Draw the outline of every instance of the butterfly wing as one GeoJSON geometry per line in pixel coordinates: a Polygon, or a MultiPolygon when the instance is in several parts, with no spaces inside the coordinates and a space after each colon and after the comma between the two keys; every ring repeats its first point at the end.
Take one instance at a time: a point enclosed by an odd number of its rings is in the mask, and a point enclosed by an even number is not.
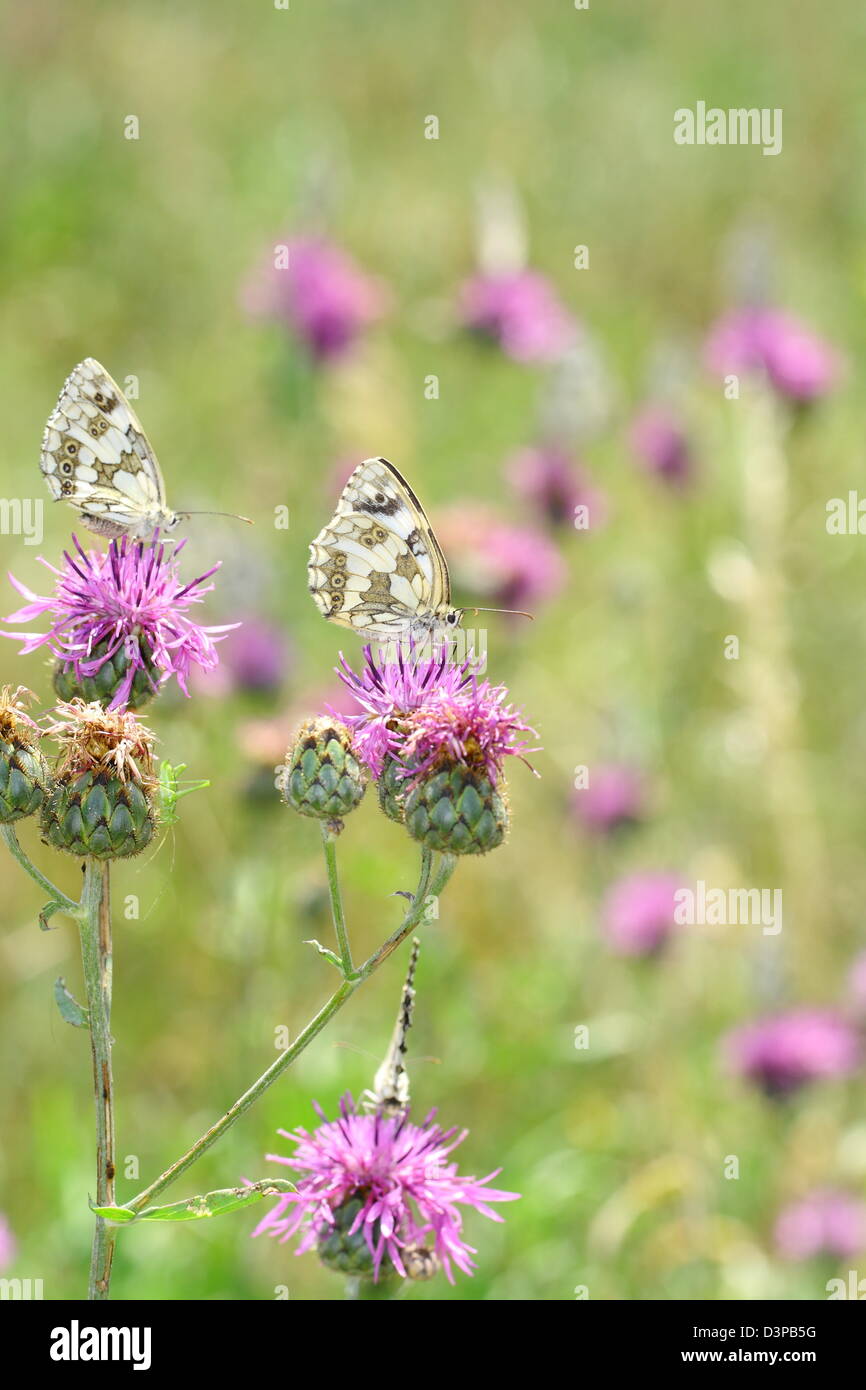
{"type": "Polygon", "coordinates": [[[334,517],[310,545],[309,588],[322,614],[340,625],[371,636],[389,636],[418,624],[430,627],[431,621],[442,618],[450,606],[450,583],[446,562],[419,500],[395,467],[383,458],[368,459],[354,470],[341,494],[334,517]]]}
{"type": "Polygon", "coordinates": [[[51,494],[57,500],[64,499],[81,512],[84,522],[102,534],[147,536],[165,515],[165,487],[157,459],[139,421],[118,385],[98,362],[89,357],[72,369],[44,431],[40,466],[51,494]]]}

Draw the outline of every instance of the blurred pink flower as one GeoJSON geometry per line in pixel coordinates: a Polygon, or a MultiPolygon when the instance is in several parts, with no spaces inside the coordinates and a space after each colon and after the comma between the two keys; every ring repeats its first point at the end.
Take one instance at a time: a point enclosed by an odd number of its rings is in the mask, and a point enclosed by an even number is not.
{"type": "Polygon", "coordinates": [[[477,275],[464,282],[459,291],[459,313],[464,326],[494,340],[507,355],[520,362],[554,361],[573,342],[576,332],[575,322],[562,304],[548,279],[539,273],[528,269],[510,272],[477,275]]]}
{"type": "Polygon", "coordinates": [[[501,519],[496,513],[478,504],[454,505],[438,514],[437,534],[458,582],[478,601],[496,607],[523,610],[553,598],[566,583],[566,567],[558,549],[544,533],[534,528],[514,525],[501,519]]]}
{"type": "Polygon", "coordinates": [[[846,1260],[866,1251],[866,1203],[844,1191],[836,1189],[818,1189],[783,1208],[775,1227],[775,1242],[780,1254],[788,1260],[806,1260],[822,1254],[846,1260]]]}
{"type": "Polygon", "coordinates": [[[808,1082],[844,1076],[854,1071],[862,1061],[861,1040],[856,1029],[839,1014],[829,1010],[798,1008],[753,1022],[734,1031],[726,1040],[725,1048],[730,1069],[758,1085],[769,1096],[783,1096],[795,1091],[808,1082]]]}
{"type": "Polygon", "coordinates": [[[573,793],[572,806],[576,817],[589,830],[602,834],[608,834],[626,825],[635,823],[642,818],[644,807],[644,794],[641,780],[634,770],[622,765],[605,765],[589,769],[589,784],[584,788],[576,788],[573,793]]]}
{"type": "Polygon", "coordinates": [[[619,954],[648,956],[658,953],[675,930],[675,895],[681,883],[674,875],[661,873],[639,873],[624,878],[614,885],[608,894],[602,909],[602,929],[610,947],[619,954]]]}
{"type": "Polygon", "coordinates": [[[381,283],[362,272],[351,258],[333,243],[322,239],[298,238],[284,242],[286,264],[281,267],[276,260],[277,248],[268,263],[255,274],[243,291],[243,306],[253,315],[275,319],[289,326],[317,361],[333,360],[348,350],[367,326],[382,316],[387,306],[388,295],[381,283]]]}
{"type": "Polygon", "coordinates": [[[848,976],[848,996],[858,1014],[866,1014],[866,952],[861,952],[855,959],[848,976]]]}
{"type": "Polygon", "coordinates": [[[17,1253],[17,1244],[10,1225],[5,1215],[0,1212],[0,1271],[10,1266],[14,1260],[17,1253]]]}
{"type": "Polygon", "coordinates": [[[687,439],[673,413],[663,406],[648,403],[640,408],[633,421],[630,432],[630,442],[633,451],[646,471],[675,486],[681,487],[689,481],[692,473],[692,459],[687,439]]]}
{"type": "Polygon", "coordinates": [[[573,526],[577,509],[580,505],[586,508],[588,523],[579,529],[592,529],[602,519],[603,505],[600,493],[590,487],[581,472],[564,451],[555,447],[531,447],[519,451],[506,463],[506,476],[511,489],[519,500],[531,507],[541,521],[552,526],[573,526]]]}
{"type": "Polygon", "coordinates": [[[732,311],[718,320],[711,330],[705,346],[706,361],[711,371],[723,375],[765,371],[773,387],[782,395],[796,401],[807,402],[824,395],[834,383],[840,368],[838,356],[829,345],[793,316],[774,309],[751,307],[732,311]]]}

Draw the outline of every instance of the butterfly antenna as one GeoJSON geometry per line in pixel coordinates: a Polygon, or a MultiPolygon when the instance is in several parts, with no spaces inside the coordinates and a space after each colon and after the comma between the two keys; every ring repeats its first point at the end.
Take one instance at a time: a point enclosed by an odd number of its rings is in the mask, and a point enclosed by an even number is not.
{"type": "Polygon", "coordinates": [[[177,517],[187,518],[195,516],[215,516],[236,519],[246,524],[254,524],[253,520],[244,516],[237,514],[218,511],[181,511],[176,513],[177,517]]]}
{"type": "Polygon", "coordinates": [[[485,612],[507,614],[514,616],[524,616],[530,620],[534,620],[533,615],[522,610],[509,610],[505,609],[468,606],[458,610],[463,613],[467,612],[471,612],[477,616],[480,612],[485,612]]]}

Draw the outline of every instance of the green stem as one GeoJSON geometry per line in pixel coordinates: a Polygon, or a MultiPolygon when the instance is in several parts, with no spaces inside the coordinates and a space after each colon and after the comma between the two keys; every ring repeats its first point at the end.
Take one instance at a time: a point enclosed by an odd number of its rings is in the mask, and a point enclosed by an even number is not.
{"type": "Polygon", "coordinates": [[[355,974],[343,907],[336,860],[336,835],[328,822],[321,821],[321,829],[328,882],[332,918],[339,947],[343,974],[345,979],[350,980],[355,974]]]}
{"type": "Polygon", "coordinates": [[[423,850],[419,882],[412,903],[400,926],[366,962],[349,978],[345,979],[319,1012],[306,1026],[292,1043],[210,1129],[197,1140],[185,1154],[167,1169],[149,1186],[124,1205],[132,1211],[140,1212],[202,1156],[255,1102],[297,1058],[344,1005],[357,989],[419,924],[427,912],[429,893],[438,894],[451,876],[456,865],[456,858],[446,855],[431,889],[430,885],[432,856],[429,850],[423,850]]]}
{"type": "MultiPolygon", "coordinates": [[[[83,967],[89,1014],[96,1127],[96,1206],[115,1205],[115,1178],[116,1168],[110,1022],[112,979],[111,915],[109,866],[89,858],[85,863],[84,884],[79,921],[83,967]]],[[[100,1217],[96,1217],[91,1257],[88,1299],[98,1301],[110,1298],[110,1281],[116,1229],[100,1217]]]]}
{"type": "Polygon", "coordinates": [[[19,843],[15,830],[11,824],[1,824],[0,834],[14,857],[32,879],[44,889],[53,902],[57,903],[71,916],[80,917],[82,909],[81,905],[70,898],[54,885],[31,861],[19,843]]]}

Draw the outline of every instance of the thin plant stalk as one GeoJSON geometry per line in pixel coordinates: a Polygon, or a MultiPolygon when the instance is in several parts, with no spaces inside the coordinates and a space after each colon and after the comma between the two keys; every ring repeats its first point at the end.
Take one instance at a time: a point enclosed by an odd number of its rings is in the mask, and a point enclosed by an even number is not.
{"type": "MultiPolygon", "coordinates": [[[[110,881],[108,865],[89,859],[85,864],[83,889],[79,925],[91,1045],[96,1131],[96,1206],[114,1206],[116,1165],[113,1086],[110,1025],[112,972],[110,881]]],[[[110,1296],[110,1283],[116,1228],[100,1217],[95,1217],[88,1292],[89,1301],[107,1300],[110,1296]]]]}
{"type": "Polygon", "coordinates": [[[427,849],[423,853],[419,882],[410,907],[398,929],[349,978],[345,978],[323,1007],[273,1063],[212,1127],[199,1138],[186,1153],[168,1168],[151,1184],[124,1205],[129,1211],[140,1212],[152,1203],[153,1199],[192,1166],[269,1088],[318,1035],[360,986],[424,919],[429,909],[429,899],[438,895],[450,879],[456,865],[456,858],[446,854],[431,884],[432,854],[427,849]]]}

